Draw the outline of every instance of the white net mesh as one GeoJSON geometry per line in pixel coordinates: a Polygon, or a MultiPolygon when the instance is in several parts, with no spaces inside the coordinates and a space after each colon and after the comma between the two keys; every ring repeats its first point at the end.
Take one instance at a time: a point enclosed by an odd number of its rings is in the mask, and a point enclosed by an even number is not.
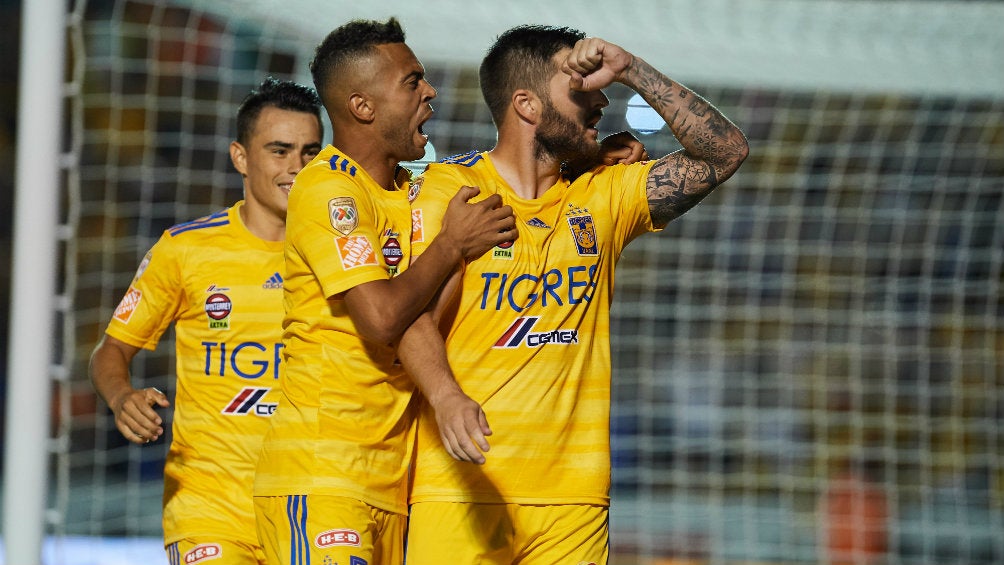
{"type": "MultiPolygon", "coordinates": [[[[751,140],[751,156],[734,179],[662,233],[634,242],[621,261],[613,320],[614,369],[612,546],[615,563],[707,562],[998,563],[1004,560],[1004,303],[1001,291],[1004,256],[1004,87],[1004,71],[983,62],[1003,46],[1000,8],[989,3],[944,3],[955,10],[901,2],[896,21],[867,19],[878,3],[830,2],[744,3],[718,1],[705,5],[712,14],[736,13],[719,27],[697,9],[665,15],[653,5],[623,7],[645,34],[614,28],[612,37],[658,65],[665,52],[657,26],[672,20],[665,42],[689,41],[682,79],[738,123],[751,140]],[[764,33],[777,37],[789,56],[739,71],[732,57],[744,40],[764,52],[780,47],[757,43],[764,33]],[[962,28],[940,66],[931,62],[933,46],[894,45],[906,36],[942,40],[962,28]],[[804,74],[799,41],[806,57],[833,64],[804,74]],[[872,33],[883,43],[849,46],[872,33]],[[838,62],[828,49],[853,51],[838,62]],[[968,71],[954,63],[969,52],[968,71]],[[731,47],[711,40],[735,35],[731,47]]],[[[492,15],[467,3],[450,31],[427,29],[418,2],[364,13],[320,3],[302,7],[266,3],[121,1],[88,3],[81,20],[83,77],[74,100],[82,115],[73,245],[67,247],[67,274],[74,284],[68,333],[77,353],[61,389],[61,449],[54,481],[53,530],[64,535],[159,537],[160,489],[166,442],[141,448],[126,444],[86,381],[86,360],[146,250],[166,227],[222,208],[240,197],[240,182],[226,154],[238,101],[267,74],[310,84],[305,70],[313,44],[347,18],[400,14],[439,94],[429,131],[439,157],[493,146],[495,134],[477,88],[475,62],[494,34],[526,20],[518,9],[492,15]]],[[[132,369],[137,382],[173,393],[173,343],[168,335],[155,352],[138,355],[132,369]]],[[[600,36],[620,15],[574,10],[562,21],[559,1],[537,20],[573,25],[600,36]]],[[[603,124],[607,133],[627,129],[628,89],[613,87],[603,124]]],[[[665,130],[641,136],[654,156],[677,148],[665,130]]]]}

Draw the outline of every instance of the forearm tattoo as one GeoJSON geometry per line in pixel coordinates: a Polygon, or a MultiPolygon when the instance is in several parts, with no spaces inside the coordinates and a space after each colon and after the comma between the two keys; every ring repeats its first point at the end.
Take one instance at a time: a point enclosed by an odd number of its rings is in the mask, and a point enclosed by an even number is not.
{"type": "Polygon", "coordinates": [[[707,101],[682,85],[676,83],[640,59],[636,58],[625,76],[625,83],[637,92],[660,114],[679,141],[683,149],[660,159],[650,171],[647,182],[647,192],[653,223],[662,226],[687,211],[705,197],[709,192],[735,172],[748,153],[748,144],[742,132],[707,101]]]}

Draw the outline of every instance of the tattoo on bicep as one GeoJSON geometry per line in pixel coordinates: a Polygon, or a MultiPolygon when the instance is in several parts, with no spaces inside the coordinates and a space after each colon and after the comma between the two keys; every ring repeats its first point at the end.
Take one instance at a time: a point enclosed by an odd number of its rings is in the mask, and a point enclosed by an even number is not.
{"type": "Polygon", "coordinates": [[[714,168],[702,161],[688,157],[684,152],[680,151],[661,158],[650,170],[647,181],[647,195],[652,219],[654,224],[661,227],[682,214],[698,203],[718,184],[714,168]]]}

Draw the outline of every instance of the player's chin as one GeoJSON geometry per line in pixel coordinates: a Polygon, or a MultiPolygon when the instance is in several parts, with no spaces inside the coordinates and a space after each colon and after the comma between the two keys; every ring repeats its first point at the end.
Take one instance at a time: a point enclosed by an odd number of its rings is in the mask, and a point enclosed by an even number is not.
{"type": "Polygon", "coordinates": [[[417,133],[414,138],[413,146],[409,150],[409,155],[403,160],[412,161],[421,159],[425,154],[425,149],[428,142],[428,135],[417,133]]]}

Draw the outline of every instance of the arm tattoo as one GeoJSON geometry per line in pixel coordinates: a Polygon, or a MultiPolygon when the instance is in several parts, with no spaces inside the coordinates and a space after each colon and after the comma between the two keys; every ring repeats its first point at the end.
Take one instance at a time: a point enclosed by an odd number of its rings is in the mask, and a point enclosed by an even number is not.
{"type": "Polygon", "coordinates": [[[715,169],[704,162],[687,157],[681,150],[664,157],[655,163],[649,173],[646,187],[651,217],[656,227],[662,227],[700,202],[718,183],[715,169]]]}
{"type": "Polygon", "coordinates": [[[682,85],[673,81],[640,59],[635,58],[623,82],[642,96],[663,118],[684,149],[661,158],[650,170],[646,187],[651,216],[654,224],[661,227],[682,214],[699,202],[718,185],[730,177],[745,159],[749,149],[746,138],[740,130],[705,99],[682,85]]]}

